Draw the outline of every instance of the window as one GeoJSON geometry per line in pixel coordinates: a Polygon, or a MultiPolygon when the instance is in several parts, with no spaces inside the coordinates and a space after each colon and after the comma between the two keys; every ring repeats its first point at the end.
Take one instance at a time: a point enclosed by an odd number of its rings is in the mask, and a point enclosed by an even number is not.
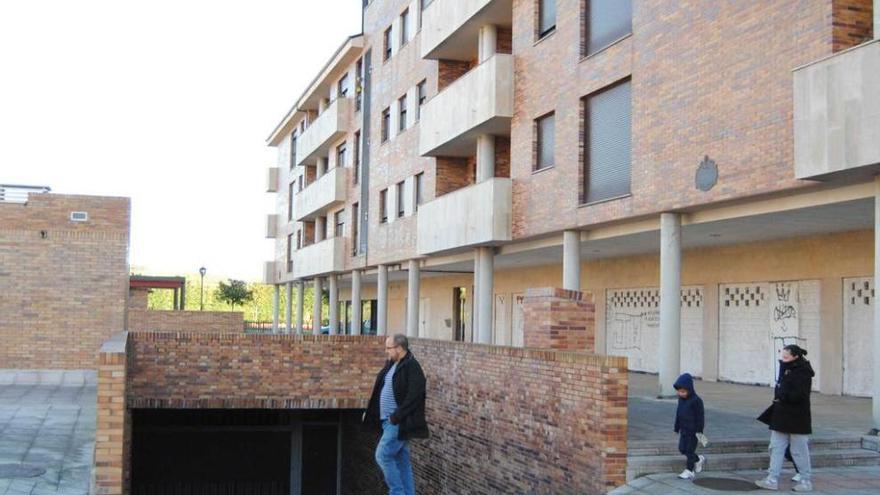
{"type": "Polygon", "coordinates": [[[405,213],[404,190],[404,182],[402,181],[397,183],[396,187],[397,217],[403,217],[405,213]]]}
{"type": "Polygon", "coordinates": [[[421,29],[422,23],[423,14],[426,8],[431,4],[433,0],[420,0],[420,4],[418,24],[418,28],[421,29]]]}
{"type": "Polygon", "coordinates": [[[351,227],[352,235],[352,255],[357,255],[358,251],[359,240],[358,236],[359,224],[359,203],[353,203],[352,208],[351,227]]]}
{"type": "Polygon", "coordinates": [[[399,117],[398,128],[400,132],[406,130],[406,119],[407,113],[406,94],[398,99],[398,103],[399,117]]]}
{"type": "Polygon", "coordinates": [[[551,113],[536,119],[536,159],[535,170],[539,170],[550,167],[554,165],[555,122],[555,114],[551,113]]]}
{"type": "Polygon", "coordinates": [[[409,23],[409,10],[407,7],[400,16],[400,42],[399,46],[404,46],[408,42],[409,36],[409,31],[408,27],[409,23]]]}
{"type": "Polygon", "coordinates": [[[392,28],[390,27],[385,30],[383,37],[383,60],[387,61],[391,57],[392,53],[392,36],[391,38],[392,28]]]}
{"type": "Polygon", "coordinates": [[[354,133],[352,164],[353,166],[353,181],[356,185],[359,181],[360,161],[360,130],[354,133]]]}
{"type": "Polygon", "coordinates": [[[296,246],[297,250],[301,249],[302,245],[302,230],[297,230],[296,239],[296,246]]]}
{"type": "Polygon", "coordinates": [[[389,138],[390,128],[390,108],[386,108],[382,111],[381,132],[381,138],[382,142],[386,142],[389,138]]]}
{"type": "Polygon", "coordinates": [[[586,11],[584,16],[586,45],[586,55],[593,54],[632,32],[632,0],[588,0],[586,4],[586,11]]]}
{"type": "Polygon", "coordinates": [[[297,192],[302,191],[303,187],[303,175],[300,175],[297,180],[297,192]]]}
{"type": "Polygon", "coordinates": [[[419,206],[423,201],[424,179],[424,173],[420,173],[415,175],[414,184],[414,206],[413,210],[417,211],[419,206]]]}
{"type": "Polygon", "coordinates": [[[415,120],[419,122],[422,107],[426,100],[426,80],[422,80],[417,86],[417,103],[415,116],[415,120]]]}
{"type": "Polygon", "coordinates": [[[335,212],[335,226],[334,235],[337,237],[342,237],[344,234],[344,220],[345,210],[343,209],[335,212]]]}
{"type": "Polygon", "coordinates": [[[554,31],[556,26],[556,0],[538,0],[539,4],[539,20],[538,29],[539,39],[554,31]]]}
{"type": "Polygon", "coordinates": [[[388,219],[387,212],[388,211],[387,204],[388,189],[384,189],[380,191],[380,223],[387,223],[388,219]]]}
{"type": "Polygon", "coordinates": [[[358,59],[356,63],[355,76],[355,85],[354,89],[355,97],[355,110],[360,112],[362,104],[362,87],[363,67],[363,63],[362,59],[358,59]]]}
{"type": "Polygon", "coordinates": [[[336,167],[344,167],[346,162],[345,163],[346,155],[346,142],[343,142],[337,147],[336,152],[336,167]]]}
{"type": "Polygon", "coordinates": [[[286,251],[287,259],[287,271],[289,274],[292,270],[292,256],[293,238],[293,234],[289,234],[287,237],[287,253],[286,251]]]}
{"type": "Polygon", "coordinates": [[[629,79],[584,98],[584,101],[584,194],[584,202],[592,202],[624,196],[630,193],[631,163],[631,87],[629,79]]]}
{"type": "Polygon", "coordinates": [[[293,169],[296,164],[296,156],[297,136],[296,132],[291,133],[290,162],[289,169],[293,169]]]}
{"type": "Polygon", "coordinates": [[[338,81],[337,88],[337,97],[342,98],[346,97],[348,93],[348,72],[338,81]]]}
{"type": "Polygon", "coordinates": [[[294,187],[294,183],[291,182],[289,185],[288,198],[288,221],[291,221],[293,216],[293,205],[294,187]]]}

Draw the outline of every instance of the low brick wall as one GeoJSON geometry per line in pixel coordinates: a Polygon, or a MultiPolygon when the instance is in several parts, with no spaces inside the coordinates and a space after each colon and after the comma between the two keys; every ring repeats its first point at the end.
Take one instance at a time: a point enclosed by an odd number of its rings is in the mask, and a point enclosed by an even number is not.
{"type": "Polygon", "coordinates": [[[384,362],[382,337],[218,334],[132,332],[131,337],[132,350],[129,405],[138,408],[239,408],[334,409],[364,408],[373,384],[376,372],[384,362]]]}
{"type": "Polygon", "coordinates": [[[420,494],[502,493],[558,494],[565,493],[603,493],[625,482],[627,442],[627,374],[625,358],[591,355],[583,353],[524,349],[430,340],[416,340],[413,347],[414,354],[421,363],[428,378],[427,416],[432,430],[432,439],[413,443],[413,455],[420,494]]]}
{"type": "Polygon", "coordinates": [[[128,330],[138,332],[148,331],[153,332],[221,333],[244,333],[243,312],[197,311],[148,310],[130,308],[128,312],[128,330]]]}

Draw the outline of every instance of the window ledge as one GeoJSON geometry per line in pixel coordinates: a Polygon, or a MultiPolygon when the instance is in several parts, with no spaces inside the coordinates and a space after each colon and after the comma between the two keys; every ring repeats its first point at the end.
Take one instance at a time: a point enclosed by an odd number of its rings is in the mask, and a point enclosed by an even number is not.
{"type": "Polygon", "coordinates": [[[553,29],[543,35],[538,34],[539,37],[534,41],[533,46],[536,46],[546,40],[552,37],[558,31],[556,27],[553,28],[553,29]]]}
{"type": "Polygon", "coordinates": [[[546,171],[555,169],[555,164],[553,165],[548,166],[538,169],[533,169],[531,175],[536,175],[546,171]]]}
{"type": "Polygon", "coordinates": [[[579,61],[579,63],[597,56],[627,39],[631,38],[633,35],[631,32],[617,39],[608,44],[597,51],[589,54],[582,55],[579,61]]]}
{"type": "Polygon", "coordinates": [[[629,193],[617,196],[580,204],[578,207],[583,208],[597,205],[601,204],[615,201],[632,197],[632,193],[629,193]]]}

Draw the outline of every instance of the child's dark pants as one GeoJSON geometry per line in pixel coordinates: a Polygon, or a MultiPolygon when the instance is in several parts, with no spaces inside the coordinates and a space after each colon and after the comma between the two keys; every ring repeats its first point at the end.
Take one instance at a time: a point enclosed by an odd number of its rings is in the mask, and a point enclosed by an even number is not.
{"type": "Polygon", "coordinates": [[[696,462],[698,461],[698,457],[696,451],[698,441],[695,433],[681,431],[680,435],[679,444],[679,450],[681,454],[686,456],[687,460],[687,470],[694,471],[696,462]]]}

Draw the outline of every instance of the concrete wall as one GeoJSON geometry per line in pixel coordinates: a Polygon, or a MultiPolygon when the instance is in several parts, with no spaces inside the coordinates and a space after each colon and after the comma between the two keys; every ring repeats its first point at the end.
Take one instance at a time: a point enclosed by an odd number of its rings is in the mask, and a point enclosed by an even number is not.
{"type": "Polygon", "coordinates": [[[116,198],[33,193],[26,204],[0,203],[0,317],[0,368],[95,368],[98,349],[106,338],[125,328],[129,278],[128,260],[130,205],[128,198],[116,198]],[[88,222],[74,222],[69,219],[72,211],[88,212],[88,222]]]}
{"type": "Polygon", "coordinates": [[[318,274],[324,274],[343,270],[346,253],[346,248],[348,244],[344,238],[338,237],[332,237],[293,252],[293,277],[297,278],[308,277],[318,274]]]}
{"type": "Polygon", "coordinates": [[[342,167],[334,167],[314,182],[303,189],[295,198],[295,218],[299,220],[312,217],[317,213],[340,202],[344,202],[346,198],[347,188],[346,184],[348,177],[346,169],[342,167]]]}
{"type": "Polygon", "coordinates": [[[315,158],[320,155],[326,155],[329,142],[346,134],[351,130],[353,109],[353,102],[351,98],[337,98],[318,116],[298,139],[296,154],[296,164],[301,165],[308,160],[308,164],[313,164],[315,158]]]}

